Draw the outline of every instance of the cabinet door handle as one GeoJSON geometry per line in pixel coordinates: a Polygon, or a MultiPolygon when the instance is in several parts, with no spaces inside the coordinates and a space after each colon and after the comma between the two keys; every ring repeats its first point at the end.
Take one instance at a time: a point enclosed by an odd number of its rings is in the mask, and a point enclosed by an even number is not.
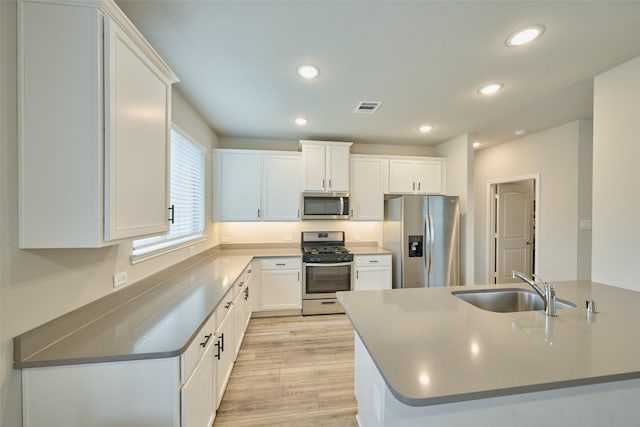
{"type": "Polygon", "coordinates": [[[299,283],[300,279],[300,272],[297,272],[297,280],[299,283]]]}
{"type": "MultiPolygon", "coordinates": [[[[216,354],[213,356],[219,360],[221,359],[221,353],[223,350],[223,345],[221,342],[221,337],[218,337],[217,341],[215,344],[215,345],[217,349],[216,354]]],[[[222,335],[224,335],[223,333],[222,335]]]]}
{"type": "Polygon", "coordinates": [[[176,223],[175,222],[175,205],[173,204],[167,209],[170,211],[170,215],[168,219],[168,221],[172,224],[176,223]]]}
{"type": "Polygon", "coordinates": [[[412,190],[415,191],[415,186],[416,188],[415,183],[416,182],[413,182],[412,185],[412,190]]]}
{"type": "Polygon", "coordinates": [[[261,210],[259,209],[257,209],[257,216],[259,220],[261,216],[261,210]]]}
{"type": "Polygon", "coordinates": [[[300,209],[298,209],[297,212],[297,218],[300,218],[300,209]]]}
{"type": "Polygon", "coordinates": [[[249,297],[249,289],[248,287],[244,289],[244,300],[247,301],[248,301],[249,297]]]}
{"type": "Polygon", "coordinates": [[[325,179],[322,179],[322,187],[324,190],[325,186],[325,179]]]}
{"type": "Polygon", "coordinates": [[[225,309],[229,309],[233,304],[233,303],[234,302],[230,301],[225,305],[225,309]]]}
{"type": "Polygon", "coordinates": [[[242,287],[243,286],[245,282],[240,282],[238,285],[238,287],[242,287]]]}
{"type": "Polygon", "coordinates": [[[205,340],[199,344],[203,347],[204,348],[205,348],[208,342],[212,336],[214,334],[210,333],[206,335],[205,336],[205,340]]]}
{"type": "Polygon", "coordinates": [[[329,184],[329,188],[332,188],[332,180],[330,179],[328,180],[329,184]]]}
{"type": "Polygon", "coordinates": [[[220,340],[221,338],[221,352],[224,352],[224,333],[221,333],[220,340]]]}
{"type": "Polygon", "coordinates": [[[359,279],[359,270],[356,270],[356,279],[359,279]]]}
{"type": "Polygon", "coordinates": [[[418,181],[418,191],[420,191],[421,185],[420,181],[419,183],[418,181]]]}

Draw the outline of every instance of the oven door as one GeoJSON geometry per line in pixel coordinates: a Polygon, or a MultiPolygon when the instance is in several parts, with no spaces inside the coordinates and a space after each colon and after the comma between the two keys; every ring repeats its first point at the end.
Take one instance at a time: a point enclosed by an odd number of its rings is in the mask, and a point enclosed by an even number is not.
{"type": "Polygon", "coordinates": [[[351,287],[352,271],[352,262],[345,262],[341,263],[303,263],[303,299],[312,299],[335,298],[335,293],[339,291],[349,291],[353,288],[351,287]]]}

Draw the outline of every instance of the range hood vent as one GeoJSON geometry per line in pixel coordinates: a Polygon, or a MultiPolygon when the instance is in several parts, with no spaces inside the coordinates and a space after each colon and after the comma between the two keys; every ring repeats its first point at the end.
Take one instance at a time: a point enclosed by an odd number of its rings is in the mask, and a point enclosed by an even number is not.
{"type": "Polygon", "coordinates": [[[362,101],[360,102],[359,102],[355,110],[353,111],[356,113],[362,113],[373,114],[378,108],[381,104],[381,102],[375,101],[362,101]]]}

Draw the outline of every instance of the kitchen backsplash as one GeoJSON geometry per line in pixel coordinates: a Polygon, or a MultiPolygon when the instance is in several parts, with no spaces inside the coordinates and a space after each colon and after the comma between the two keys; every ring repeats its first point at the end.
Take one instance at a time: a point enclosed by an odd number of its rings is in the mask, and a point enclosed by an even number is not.
{"type": "Polygon", "coordinates": [[[224,244],[231,243],[269,243],[300,242],[301,232],[317,230],[330,231],[345,231],[347,242],[370,241],[382,242],[382,222],[336,221],[303,221],[299,222],[219,222],[220,243],[224,244]]]}

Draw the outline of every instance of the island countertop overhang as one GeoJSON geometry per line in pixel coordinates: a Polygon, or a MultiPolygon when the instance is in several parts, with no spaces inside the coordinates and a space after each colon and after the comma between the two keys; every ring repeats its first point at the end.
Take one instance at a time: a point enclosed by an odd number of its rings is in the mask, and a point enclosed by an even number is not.
{"type": "Polygon", "coordinates": [[[517,284],[408,289],[351,293],[347,292],[337,295],[359,336],[392,393],[399,401],[412,406],[423,406],[621,380],[640,378],[640,331],[634,330],[640,321],[640,293],[588,281],[555,282],[559,298],[573,302],[577,308],[560,309],[558,318],[550,318],[541,311],[498,313],[482,310],[452,295],[451,291],[514,288],[528,289],[517,284]],[[588,317],[583,303],[590,298],[597,300],[600,313],[588,317]]]}

